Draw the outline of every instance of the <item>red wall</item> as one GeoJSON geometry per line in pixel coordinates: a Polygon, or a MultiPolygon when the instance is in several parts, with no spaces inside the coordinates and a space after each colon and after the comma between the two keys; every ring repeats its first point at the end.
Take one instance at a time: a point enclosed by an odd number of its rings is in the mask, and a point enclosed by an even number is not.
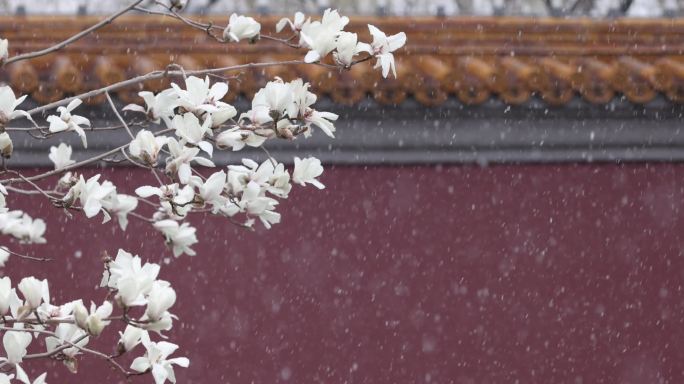
{"type": "MultiPolygon", "coordinates": [[[[176,370],[180,383],[517,383],[684,383],[683,249],[684,243],[684,165],[660,164],[656,165],[574,165],[466,167],[334,167],[322,176],[327,189],[295,188],[289,201],[282,204],[283,223],[268,231],[247,232],[215,217],[197,220],[200,242],[195,259],[185,256],[162,268],[162,278],[170,280],[180,295],[174,311],[182,320],[169,336],[192,361],[189,370],[176,370]]],[[[100,278],[102,251],[114,254],[119,246],[156,261],[165,253],[161,237],[138,221],[124,234],[114,225],[100,226],[81,217],[70,220],[36,196],[30,202],[12,205],[49,218],[48,245],[16,249],[56,258],[52,263],[35,264],[15,258],[4,271],[17,280],[26,273],[50,278],[58,301],[89,295],[100,278]]],[[[90,357],[83,365],[83,382],[105,382],[102,375],[123,380],[90,357]]],[[[120,169],[108,177],[121,186],[148,176],[139,170],[120,169]]],[[[58,384],[74,378],[59,366],[47,381],[58,384]]],[[[34,363],[24,365],[35,377],[43,367],[34,363]]],[[[108,346],[103,339],[90,344],[108,346]]],[[[149,376],[134,382],[153,382],[149,376]]],[[[88,296],[101,300],[104,293],[88,296]]]]}

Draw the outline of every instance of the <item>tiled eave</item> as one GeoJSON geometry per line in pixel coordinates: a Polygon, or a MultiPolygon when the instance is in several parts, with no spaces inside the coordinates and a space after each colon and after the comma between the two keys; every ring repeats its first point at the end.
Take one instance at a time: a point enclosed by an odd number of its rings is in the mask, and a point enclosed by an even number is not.
{"type": "MultiPolygon", "coordinates": [[[[354,18],[349,30],[358,32],[361,40],[370,40],[365,24],[372,23],[389,33],[404,31],[408,34],[408,46],[397,55],[398,79],[381,80],[379,73],[370,63],[363,63],[348,71],[332,71],[318,66],[304,65],[243,71],[239,82],[233,80],[227,100],[231,101],[240,95],[248,98],[273,75],[287,79],[300,76],[311,82],[314,90],[340,104],[355,105],[370,95],[380,105],[399,105],[410,97],[426,107],[440,106],[452,97],[467,106],[498,98],[507,105],[523,105],[533,98],[541,100],[549,106],[562,106],[579,97],[592,104],[604,104],[624,96],[630,103],[643,104],[653,101],[659,94],[671,103],[681,103],[684,97],[684,20],[669,19],[612,21],[514,18],[354,18]]],[[[305,53],[264,39],[256,44],[220,44],[200,31],[188,27],[172,19],[152,16],[125,17],[56,54],[7,66],[0,76],[19,92],[29,95],[39,103],[44,103],[177,63],[188,69],[220,67],[253,62],[301,59],[305,53]]],[[[0,36],[10,40],[12,54],[40,49],[66,38],[96,22],[97,18],[85,17],[0,17],[0,36]]],[[[135,101],[138,86],[116,92],[124,102],[135,101]]],[[[262,19],[264,33],[271,33],[277,18],[262,19]]],[[[147,89],[158,90],[167,86],[168,80],[145,84],[147,89]]],[[[103,99],[97,98],[87,102],[98,105],[103,99]]],[[[214,20],[218,24],[224,24],[226,20],[214,20]]]]}

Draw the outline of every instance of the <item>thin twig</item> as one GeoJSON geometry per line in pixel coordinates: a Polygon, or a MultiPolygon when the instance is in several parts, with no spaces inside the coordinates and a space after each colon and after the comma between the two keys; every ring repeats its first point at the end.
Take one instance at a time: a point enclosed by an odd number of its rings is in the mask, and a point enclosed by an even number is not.
{"type": "Polygon", "coordinates": [[[142,0],[136,0],[136,1],[94,25],[71,37],[57,44],[42,50],[23,54],[12,57],[5,61],[5,65],[15,62],[29,59],[45,55],[61,49],[74,42],[107,25],[120,16],[128,12],[144,1],[142,0]]]}
{"type": "Polygon", "coordinates": [[[12,255],[17,256],[17,257],[29,260],[38,261],[50,261],[53,259],[49,258],[43,258],[32,256],[22,254],[15,252],[4,246],[0,246],[0,249],[4,250],[12,255]]]}
{"type": "Polygon", "coordinates": [[[131,130],[126,122],[122,117],[118,111],[109,93],[106,90],[105,95],[112,109],[116,116],[122,124],[131,138],[131,139],[135,139],[135,138],[131,130]]]}

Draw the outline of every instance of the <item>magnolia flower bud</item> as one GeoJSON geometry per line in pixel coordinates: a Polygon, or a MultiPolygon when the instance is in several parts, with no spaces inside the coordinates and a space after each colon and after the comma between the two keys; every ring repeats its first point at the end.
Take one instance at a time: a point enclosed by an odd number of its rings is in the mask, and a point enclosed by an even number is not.
{"type": "Polygon", "coordinates": [[[8,133],[6,132],[2,132],[4,133],[0,133],[0,155],[5,158],[10,158],[12,154],[13,150],[13,143],[8,133]]]}
{"type": "Polygon", "coordinates": [[[21,280],[18,286],[19,289],[26,301],[26,304],[32,311],[40,306],[42,301],[49,302],[49,289],[47,280],[39,280],[32,276],[31,277],[27,277],[21,280]]]}
{"type": "Polygon", "coordinates": [[[73,310],[73,315],[77,326],[82,329],[87,330],[88,311],[83,304],[79,302],[79,303],[75,304],[73,310]]]}

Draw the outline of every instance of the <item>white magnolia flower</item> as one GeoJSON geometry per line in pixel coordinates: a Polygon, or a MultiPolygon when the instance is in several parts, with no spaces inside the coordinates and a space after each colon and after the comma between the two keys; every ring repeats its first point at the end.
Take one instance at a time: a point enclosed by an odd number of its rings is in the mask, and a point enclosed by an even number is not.
{"type": "Polygon", "coordinates": [[[27,348],[32,340],[31,333],[20,330],[21,328],[17,328],[18,324],[14,326],[19,330],[15,331],[6,331],[3,336],[3,344],[7,357],[2,359],[9,363],[14,364],[18,364],[22,362],[23,358],[27,353],[27,348]]]}
{"type": "Polygon", "coordinates": [[[0,373],[0,384],[11,384],[11,380],[14,379],[14,375],[8,375],[4,373],[0,373]]]}
{"type": "Polygon", "coordinates": [[[1,64],[9,58],[9,50],[8,52],[9,43],[7,39],[0,39],[0,64],[1,64]]]}
{"type": "Polygon", "coordinates": [[[51,145],[50,150],[49,158],[54,164],[56,169],[63,168],[75,163],[75,160],[71,160],[72,152],[72,147],[64,143],[60,143],[57,147],[51,145]]]}
{"type": "Polygon", "coordinates": [[[21,116],[25,117],[33,122],[31,116],[25,111],[15,109],[27,98],[26,94],[17,99],[12,89],[8,86],[2,86],[0,89],[0,126],[5,126],[9,121],[21,116]]]}
{"type": "Polygon", "coordinates": [[[131,369],[138,372],[144,372],[151,371],[156,384],[164,384],[167,380],[174,384],[176,381],[173,365],[177,365],[186,368],[189,366],[189,360],[185,357],[174,358],[168,359],[168,357],[176,351],[178,346],[171,343],[162,341],[157,343],[150,341],[149,336],[143,333],[142,342],[147,351],[144,356],[136,358],[132,363],[131,369]]]}
{"type": "Polygon", "coordinates": [[[247,39],[251,41],[258,40],[261,26],[255,19],[233,13],[229,19],[229,23],[223,33],[224,40],[238,42],[242,39],[247,39]]]}
{"type": "Polygon", "coordinates": [[[75,322],[78,326],[89,334],[95,336],[99,336],[106,326],[110,324],[110,320],[106,320],[111,314],[113,309],[112,305],[109,301],[105,301],[100,307],[91,302],[90,314],[83,304],[78,304],[73,308],[75,322]]]}
{"type": "Polygon", "coordinates": [[[119,331],[120,339],[118,344],[120,352],[126,352],[130,351],[141,342],[141,338],[143,337],[143,334],[147,334],[147,331],[137,327],[129,325],[127,325],[123,333],[119,331]]]}
{"type": "Polygon", "coordinates": [[[236,127],[222,132],[216,136],[215,141],[218,148],[230,148],[234,151],[240,151],[245,145],[253,147],[260,147],[268,137],[256,134],[253,130],[246,130],[236,127]]]}
{"type": "Polygon", "coordinates": [[[33,381],[31,383],[30,379],[26,376],[25,375],[21,377],[18,376],[17,379],[21,380],[24,384],[47,384],[46,380],[47,372],[45,372],[39,376],[33,381]]]}
{"type": "Polygon", "coordinates": [[[161,332],[170,330],[172,327],[173,320],[178,318],[168,312],[165,312],[158,321],[148,321],[147,316],[143,315],[141,318],[142,324],[141,322],[140,327],[146,331],[156,332],[161,336],[161,332]]]}
{"type": "Polygon", "coordinates": [[[115,214],[120,226],[122,230],[126,230],[128,222],[128,214],[136,209],[138,205],[138,200],[136,197],[124,194],[119,194],[113,193],[106,199],[102,201],[103,207],[109,212],[115,214]]]}
{"type": "Polygon", "coordinates": [[[214,206],[216,210],[225,203],[226,199],[222,194],[226,185],[227,177],[226,173],[223,170],[212,174],[206,181],[202,182],[200,178],[198,185],[198,194],[202,200],[207,204],[214,206]]]}
{"type": "Polygon", "coordinates": [[[144,91],[137,93],[144,101],[147,107],[143,107],[135,104],[129,104],[122,109],[125,111],[129,110],[131,111],[144,113],[154,123],[159,124],[161,119],[167,120],[174,115],[174,110],[178,105],[178,94],[172,89],[167,89],[155,95],[152,92],[144,91]]]}
{"type": "Polygon", "coordinates": [[[46,228],[45,222],[41,219],[33,219],[22,211],[11,211],[4,213],[0,213],[0,229],[4,235],[11,235],[18,239],[24,243],[30,243],[41,244],[47,241],[43,238],[46,228]]]}
{"type": "Polygon", "coordinates": [[[293,95],[291,87],[289,83],[284,83],[281,78],[276,78],[276,80],[268,82],[265,87],[256,92],[252,101],[252,110],[262,108],[266,108],[271,119],[274,118],[270,115],[274,113],[280,117],[286,113],[292,102],[293,95]]]}
{"type": "Polygon", "coordinates": [[[300,37],[300,44],[310,49],[305,58],[305,62],[310,63],[319,61],[334,49],[335,49],[337,37],[344,27],[348,24],[349,20],[346,16],[340,16],[337,10],[326,9],[320,22],[316,21],[303,25],[300,37]]]}
{"type": "Polygon", "coordinates": [[[1,133],[0,134],[0,155],[5,158],[10,158],[13,152],[13,143],[8,133],[7,132],[3,132],[1,133]]]}
{"type": "Polygon", "coordinates": [[[131,254],[119,248],[116,259],[108,263],[108,267],[103,274],[101,285],[118,290],[117,297],[124,306],[144,305],[146,301],[144,296],[148,294],[152,287],[153,282],[157,279],[160,268],[159,264],[149,263],[142,264],[140,257],[131,254]]]}
{"type": "Polygon", "coordinates": [[[23,278],[18,285],[19,290],[25,298],[25,303],[31,310],[36,309],[40,306],[42,302],[49,303],[49,288],[47,279],[39,280],[32,276],[23,278]]]}
{"type": "Polygon", "coordinates": [[[326,187],[315,178],[319,176],[323,173],[323,168],[319,159],[312,157],[301,159],[295,156],[294,160],[295,162],[292,177],[293,182],[297,183],[303,186],[307,183],[311,184],[320,189],[324,189],[326,187]]]}
{"type": "Polygon", "coordinates": [[[65,131],[74,131],[79,135],[85,148],[87,148],[87,140],[85,132],[81,125],[90,127],[90,122],[87,118],[77,115],[73,115],[71,112],[83,103],[80,99],[74,99],[65,107],[62,106],[57,109],[61,116],[52,115],[47,118],[47,120],[50,124],[49,129],[50,132],[55,133],[65,131]]]}
{"type": "MultiPolygon", "coordinates": [[[[315,103],[317,99],[316,95],[308,91],[310,84],[304,83],[302,79],[297,79],[289,83],[292,94],[292,102],[288,108],[288,116],[293,119],[303,120],[307,126],[314,125],[320,128],[327,135],[334,138],[335,127],[332,121],[336,121],[339,115],[329,112],[316,111],[309,106],[315,103]]],[[[305,135],[310,135],[310,131],[306,131],[305,135]]]]}
{"type": "Polygon", "coordinates": [[[177,114],[172,120],[172,124],[175,129],[175,134],[186,142],[197,146],[204,150],[211,158],[213,151],[213,146],[208,142],[203,140],[206,135],[211,135],[211,119],[209,116],[201,125],[198,118],[192,113],[187,113],[182,116],[177,114]]]}
{"type": "Polygon", "coordinates": [[[147,319],[154,322],[159,321],[162,317],[174,304],[176,300],[176,294],[175,292],[168,282],[159,280],[154,282],[152,288],[149,293],[147,299],[147,307],[145,313],[147,319]]]}
{"type": "Polygon", "coordinates": [[[346,32],[342,31],[338,36],[336,40],[335,52],[333,54],[334,59],[337,64],[346,68],[350,67],[353,61],[354,56],[367,49],[367,44],[361,43],[358,42],[358,37],[356,33],[346,32]]]}
{"type": "MultiPolygon", "coordinates": [[[[8,249],[4,247],[0,246],[0,268],[4,267],[10,256],[10,253],[8,249]]],[[[0,289],[0,296],[1,294],[1,287],[0,289]]],[[[1,304],[0,306],[0,310],[2,308],[1,304]]]]}
{"type": "MultiPolygon", "coordinates": [[[[45,340],[47,353],[53,351],[64,344],[71,343],[79,347],[85,347],[89,341],[89,337],[85,331],[75,324],[69,323],[61,323],[56,327],[55,332],[56,337],[49,336],[45,340]]],[[[80,353],[80,350],[76,347],[72,346],[61,351],[64,355],[72,359],[80,353]]]]}
{"type": "Polygon", "coordinates": [[[239,212],[246,213],[250,218],[245,224],[250,227],[253,223],[252,217],[258,217],[267,229],[273,224],[280,222],[280,214],[274,211],[279,202],[271,197],[264,196],[270,186],[262,185],[263,181],[251,179],[253,177],[257,177],[255,173],[247,177],[246,184],[242,186],[244,176],[240,176],[237,170],[241,165],[234,168],[230,167],[234,172],[229,172],[229,183],[232,189],[241,191],[240,201],[232,201],[224,206],[220,211],[227,216],[233,216],[239,212]]]}
{"type": "Polygon", "coordinates": [[[154,223],[154,227],[161,232],[165,237],[167,242],[172,246],[175,258],[179,256],[183,253],[193,256],[197,253],[189,247],[198,242],[196,235],[196,229],[187,223],[180,224],[173,220],[162,220],[154,223]]]}
{"type": "Polygon", "coordinates": [[[116,188],[111,182],[107,181],[99,183],[100,174],[97,174],[86,181],[81,174],[78,181],[67,193],[63,199],[69,206],[77,199],[79,199],[86,217],[91,218],[96,216],[101,210],[105,216],[104,222],[109,221],[109,213],[103,210],[103,205],[105,200],[110,198],[112,194],[116,194],[116,188]]]}
{"type": "Polygon", "coordinates": [[[143,129],[137,133],[136,137],[131,142],[129,148],[131,155],[141,160],[147,164],[152,166],[156,164],[158,155],[162,148],[167,143],[168,139],[166,136],[155,136],[152,132],[143,129]]]}
{"type": "Polygon", "coordinates": [[[17,307],[20,302],[15,289],[11,285],[11,278],[6,276],[0,279],[0,316],[6,315],[11,307],[17,307]]]}
{"type": "Polygon", "coordinates": [[[237,111],[233,106],[222,101],[229,89],[227,83],[223,82],[218,82],[210,86],[210,81],[208,76],[203,79],[194,76],[190,76],[185,81],[186,89],[184,90],[174,83],[170,84],[179,99],[178,103],[184,109],[193,113],[198,117],[207,118],[206,114],[211,117],[210,127],[217,127],[236,115],[237,111]]]}
{"type": "Polygon", "coordinates": [[[302,12],[296,12],[293,19],[285,18],[280,19],[276,25],[276,32],[281,32],[287,24],[289,25],[292,31],[296,33],[301,32],[302,28],[305,24],[310,22],[310,17],[308,20],[302,12]]]}
{"type": "Polygon", "coordinates": [[[189,182],[192,171],[190,164],[192,161],[206,167],[215,167],[214,163],[205,158],[198,156],[200,150],[199,148],[187,147],[172,138],[170,138],[167,145],[171,156],[167,158],[166,172],[169,174],[178,174],[178,179],[182,184],[186,184],[189,182]]]}
{"type": "MultiPolygon", "coordinates": [[[[0,214],[5,213],[9,210],[6,206],[6,201],[5,196],[9,193],[4,185],[0,184],[0,214]]],[[[0,230],[3,229],[1,228],[2,224],[0,222],[0,230]]]]}
{"type": "Polygon", "coordinates": [[[377,58],[375,68],[381,67],[383,77],[387,77],[391,68],[395,78],[397,78],[394,57],[392,53],[406,44],[406,36],[404,32],[399,33],[388,37],[386,34],[374,26],[369,24],[368,27],[370,32],[373,37],[373,42],[361,50],[366,51],[377,58]]]}

